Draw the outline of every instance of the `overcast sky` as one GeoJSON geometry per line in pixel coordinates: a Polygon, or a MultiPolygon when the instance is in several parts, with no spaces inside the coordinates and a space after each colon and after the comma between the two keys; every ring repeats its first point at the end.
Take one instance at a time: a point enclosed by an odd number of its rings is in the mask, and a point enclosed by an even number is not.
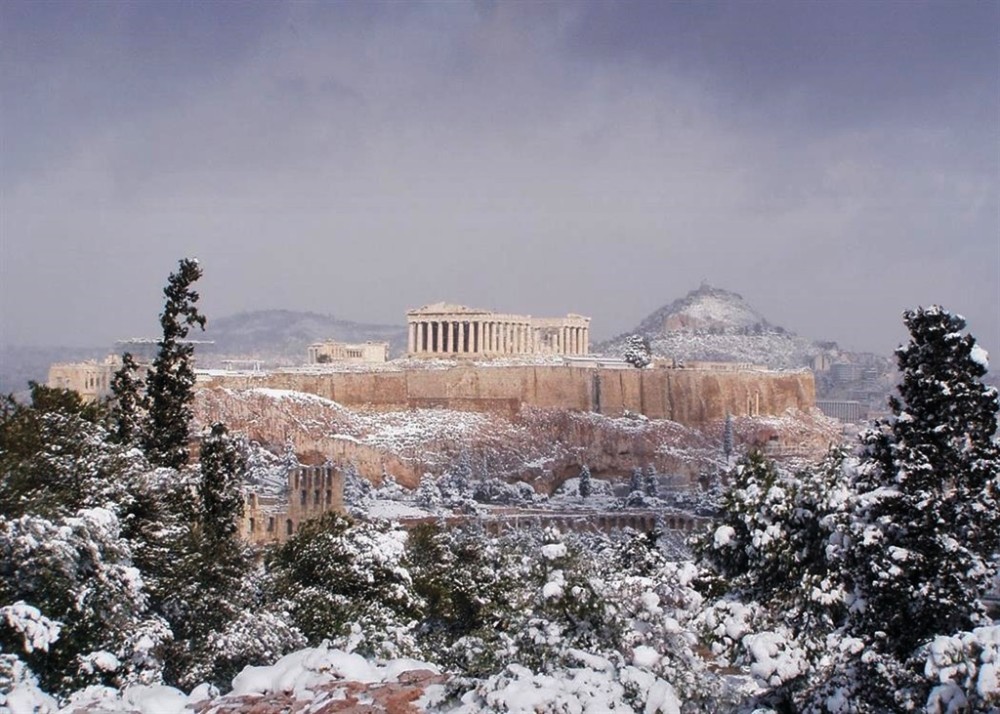
{"type": "Polygon", "coordinates": [[[156,334],[163,283],[182,255],[203,261],[202,310],[211,318],[263,307],[309,310],[361,321],[403,324],[406,309],[441,300],[539,316],[576,312],[592,316],[592,334],[599,339],[627,329],[658,307],[706,281],[740,293],[772,321],[807,336],[887,354],[903,337],[902,309],[937,302],[964,314],[983,345],[1000,358],[1000,8],[999,2],[663,2],[621,3],[431,2],[425,3],[1,2],[0,21],[0,340],[7,344],[103,345],[121,337],[156,334]]]}

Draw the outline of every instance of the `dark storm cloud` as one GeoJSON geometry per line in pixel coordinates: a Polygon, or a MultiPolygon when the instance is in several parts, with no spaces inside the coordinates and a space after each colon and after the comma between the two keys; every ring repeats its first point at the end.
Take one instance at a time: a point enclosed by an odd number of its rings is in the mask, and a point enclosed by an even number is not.
{"type": "Polygon", "coordinates": [[[695,76],[740,101],[738,108],[746,112],[746,104],[770,115],[775,107],[786,107],[789,96],[802,100],[794,108],[808,115],[810,121],[855,126],[888,118],[905,121],[930,117],[952,121],[993,121],[1000,101],[996,89],[999,44],[1000,6],[996,3],[971,3],[898,1],[790,2],[753,2],[737,1],[710,3],[668,2],[594,3],[575,26],[569,44],[578,55],[592,59],[632,58],[654,64],[662,63],[695,76]],[[969,92],[978,94],[979,102],[963,102],[969,92]]]}
{"type": "Polygon", "coordinates": [[[2,76],[3,113],[2,324],[5,339],[20,342],[98,342],[155,329],[159,287],[179,255],[197,254],[207,269],[202,290],[209,315],[270,306],[331,312],[349,318],[399,323],[406,308],[441,299],[539,315],[575,311],[593,315],[595,334],[607,337],[706,279],[741,292],[775,321],[810,335],[887,352],[900,337],[899,310],[938,300],[967,313],[990,349],[1000,343],[997,219],[997,6],[984,4],[806,3],[417,3],[151,3],[4,4],[2,76]]]}

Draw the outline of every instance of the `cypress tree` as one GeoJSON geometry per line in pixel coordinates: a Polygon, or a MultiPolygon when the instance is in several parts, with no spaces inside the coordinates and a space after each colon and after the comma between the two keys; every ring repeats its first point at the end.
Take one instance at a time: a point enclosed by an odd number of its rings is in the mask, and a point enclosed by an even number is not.
{"type": "Polygon", "coordinates": [[[235,537],[243,513],[244,501],[241,487],[246,475],[247,466],[245,457],[228,433],[224,424],[215,422],[202,440],[200,463],[201,477],[199,488],[202,521],[205,534],[209,541],[219,543],[235,537]]]}
{"type": "Polygon", "coordinates": [[[652,465],[647,465],[644,476],[644,486],[646,495],[655,498],[658,494],[658,487],[656,471],[652,465]]]}
{"type": "Polygon", "coordinates": [[[148,379],[147,393],[149,406],[143,437],[147,456],[155,465],[179,468],[188,462],[187,444],[189,424],[192,417],[191,405],[195,380],[192,362],[194,346],[184,341],[191,327],[196,325],[204,330],[205,318],[195,307],[200,295],[191,287],[203,274],[197,260],[181,259],[177,272],[171,274],[164,290],[166,301],[160,320],[163,333],[148,379]]]}
{"type": "Polygon", "coordinates": [[[146,405],[144,391],[145,381],[137,375],[139,367],[129,352],[122,354],[122,366],[115,374],[111,382],[111,389],[113,396],[110,413],[112,434],[118,443],[131,444],[141,436],[142,424],[142,415],[146,405]]]}
{"type": "Polygon", "coordinates": [[[586,498],[590,496],[592,492],[591,473],[588,466],[584,465],[579,475],[578,488],[579,495],[583,498],[586,498]]]}
{"type": "Polygon", "coordinates": [[[638,467],[634,467],[631,473],[629,491],[631,493],[643,491],[643,479],[642,470],[638,467]]]}
{"type": "Polygon", "coordinates": [[[723,433],[723,452],[727,460],[727,469],[734,450],[734,434],[732,418],[731,414],[727,412],[726,415],[723,433]]]}

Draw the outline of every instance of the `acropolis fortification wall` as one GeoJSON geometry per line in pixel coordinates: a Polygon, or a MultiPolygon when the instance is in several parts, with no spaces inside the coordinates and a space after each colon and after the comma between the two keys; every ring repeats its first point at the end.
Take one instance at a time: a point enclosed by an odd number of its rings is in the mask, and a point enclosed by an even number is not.
{"type": "Polygon", "coordinates": [[[727,413],[735,415],[778,415],[793,407],[804,411],[815,406],[815,387],[812,372],[733,371],[690,369],[618,369],[549,365],[517,366],[477,366],[362,372],[285,372],[213,374],[201,381],[202,386],[241,389],[260,387],[297,391],[318,395],[348,407],[393,410],[439,407],[458,410],[515,413],[523,406],[591,411],[614,417],[628,411],[693,426],[724,418],[727,413]]]}

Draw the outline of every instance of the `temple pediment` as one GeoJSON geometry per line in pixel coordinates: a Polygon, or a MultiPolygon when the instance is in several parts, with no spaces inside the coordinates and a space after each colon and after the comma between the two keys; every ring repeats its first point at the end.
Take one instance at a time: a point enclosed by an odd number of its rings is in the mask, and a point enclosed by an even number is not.
{"type": "Polygon", "coordinates": [[[408,311],[407,315],[440,314],[489,314],[488,310],[470,308],[466,306],[450,303],[438,302],[408,311]]]}

